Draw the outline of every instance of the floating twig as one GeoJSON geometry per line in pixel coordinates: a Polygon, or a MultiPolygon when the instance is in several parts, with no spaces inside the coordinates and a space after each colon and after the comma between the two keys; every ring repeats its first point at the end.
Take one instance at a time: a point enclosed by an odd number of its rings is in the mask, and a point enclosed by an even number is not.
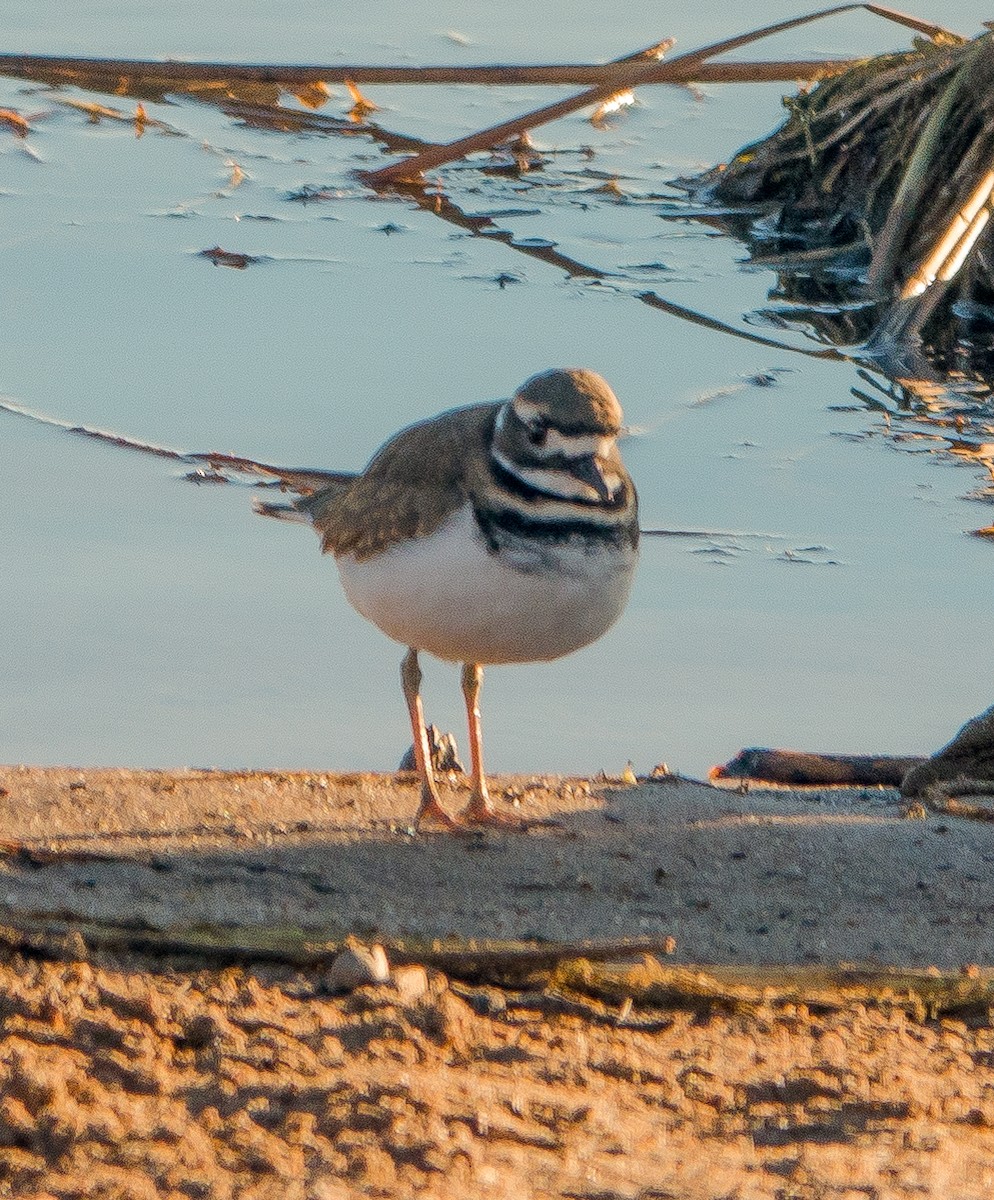
{"type": "MultiPolygon", "coordinates": [[[[608,100],[629,84],[612,82],[609,86],[599,85],[513,119],[490,126],[473,134],[446,144],[429,147],[413,157],[371,172],[361,172],[359,177],[373,188],[400,182],[410,183],[419,181],[423,173],[480,150],[490,149],[536,127],[569,115],[581,108],[608,100]]],[[[616,61],[616,65],[656,61],[672,44],[671,39],[652,45],[616,61]]]]}
{"type": "MultiPolygon", "coordinates": [[[[877,5],[856,3],[837,6],[798,18],[783,21],[709,45],[662,64],[658,60],[672,42],[662,42],[614,61],[615,74],[611,86],[598,85],[573,96],[447,144],[428,149],[412,158],[372,172],[360,172],[360,178],[373,187],[418,180],[424,172],[483,149],[488,149],[523,132],[569,115],[582,108],[609,100],[620,92],[647,83],[667,83],[684,85],[702,82],[712,66],[706,60],[781,32],[791,30],[815,20],[861,8],[934,37],[953,36],[938,26],[877,5]]],[[[817,65],[815,76],[807,73],[806,78],[817,78],[847,69],[859,60],[825,60],[817,65]]],[[[807,70],[815,68],[817,64],[807,63],[807,70]]]]}
{"type": "MultiPolygon", "coordinates": [[[[290,91],[309,84],[399,85],[550,86],[585,85],[621,89],[631,85],[631,74],[618,63],[453,66],[297,65],[272,65],[233,63],[185,63],[154,60],[85,58],[0,54],[0,75],[49,81],[78,86],[89,80],[140,78],[144,86],[169,87],[184,84],[224,82],[275,85],[290,91]]],[[[781,60],[762,62],[701,63],[697,74],[659,64],[636,77],[639,84],[668,83],[784,82],[817,78],[827,71],[843,70],[857,60],[835,59],[827,60],[781,60]]]]}

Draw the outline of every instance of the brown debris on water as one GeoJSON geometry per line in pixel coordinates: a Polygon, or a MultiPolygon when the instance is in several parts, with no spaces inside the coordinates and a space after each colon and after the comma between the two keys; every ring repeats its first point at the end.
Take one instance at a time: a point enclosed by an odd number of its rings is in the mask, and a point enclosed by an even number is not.
{"type": "Polygon", "coordinates": [[[731,161],[682,184],[696,196],[733,209],[718,218],[747,242],[757,262],[779,271],[775,298],[790,307],[779,310],[807,325],[821,341],[861,346],[896,379],[941,376],[952,369],[988,383],[994,378],[994,282],[986,224],[994,203],[994,37],[988,32],[969,42],[946,33],[916,40],[911,51],[874,57],[783,101],[789,117],[775,133],[741,150],[731,161]]]}
{"type": "Polygon", "coordinates": [[[6,108],[0,108],[0,125],[6,126],[16,137],[25,138],[30,131],[29,121],[14,109],[6,108]]]}
{"type": "Polygon", "coordinates": [[[239,252],[228,251],[219,246],[216,246],[199,252],[198,256],[208,259],[216,266],[222,266],[234,269],[243,270],[252,264],[260,261],[259,257],[239,252]]]}

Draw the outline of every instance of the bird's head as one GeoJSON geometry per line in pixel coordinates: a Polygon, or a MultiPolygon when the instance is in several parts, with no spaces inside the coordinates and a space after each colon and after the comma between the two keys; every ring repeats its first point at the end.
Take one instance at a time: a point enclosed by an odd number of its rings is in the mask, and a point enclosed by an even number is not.
{"type": "Polygon", "coordinates": [[[513,464],[521,476],[556,472],[560,483],[555,493],[594,503],[611,503],[624,483],[616,442],[622,427],[622,409],[610,386],[602,377],[587,369],[550,369],[530,377],[499,412],[494,445],[502,459],[513,464]]]}

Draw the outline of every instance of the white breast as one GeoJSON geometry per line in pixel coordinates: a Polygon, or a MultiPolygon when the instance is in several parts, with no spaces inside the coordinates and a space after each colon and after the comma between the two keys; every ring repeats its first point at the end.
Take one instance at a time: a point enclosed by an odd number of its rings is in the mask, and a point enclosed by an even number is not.
{"type": "Polygon", "coordinates": [[[346,554],[336,559],[346,596],[355,609],[397,642],[448,660],[486,664],[550,660],[572,652],[596,640],[615,622],[626,604],[638,555],[631,546],[614,547],[602,542],[591,544],[577,538],[542,548],[541,553],[489,553],[468,505],[448,519],[433,535],[403,543],[362,562],[346,554]]]}

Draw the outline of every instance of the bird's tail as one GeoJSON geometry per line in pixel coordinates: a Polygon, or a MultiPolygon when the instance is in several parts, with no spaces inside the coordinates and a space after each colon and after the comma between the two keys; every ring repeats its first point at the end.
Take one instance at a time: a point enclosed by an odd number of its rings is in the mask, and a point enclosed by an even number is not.
{"type": "Polygon", "coordinates": [[[252,503],[254,512],[260,515],[290,522],[310,524],[308,516],[294,504],[284,504],[267,502],[255,497],[252,503]]]}
{"type": "Polygon", "coordinates": [[[331,486],[343,486],[356,477],[353,473],[330,471],[313,468],[286,468],[232,455],[214,452],[183,453],[182,461],[198,465],[198,471],[190,473],[187,477],[195,480],[198,473],[206,480],[247,484],[257,487],[276,487],[302,497],[331,486]]]}

